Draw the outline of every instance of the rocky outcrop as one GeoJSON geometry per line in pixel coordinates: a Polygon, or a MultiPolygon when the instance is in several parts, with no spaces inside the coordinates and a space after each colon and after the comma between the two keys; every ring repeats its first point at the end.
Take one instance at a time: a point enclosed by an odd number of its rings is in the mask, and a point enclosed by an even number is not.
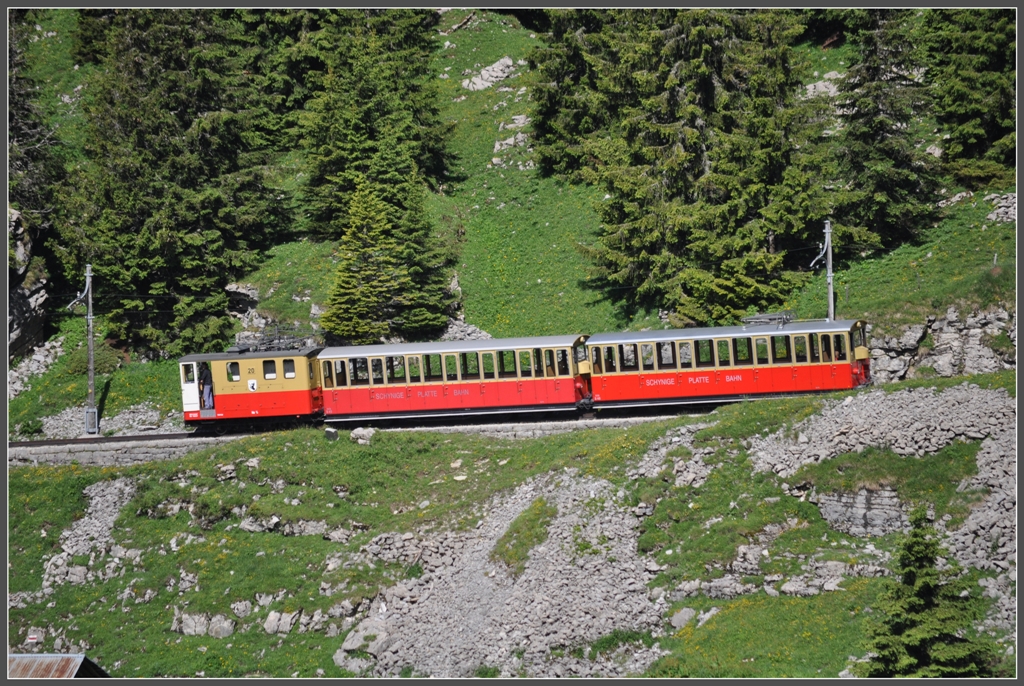
{"type": "MultiPolygon", "coordinates": [[[[516,66],[511,57],[505,56],[493,64],[482,69],[478,75],[462,80],[462,87],[472,91],[483,90],[492,86],[495,84],[508,78],[514,74],[516,66]]],[[[469,75],[473,72],[468,73],[463,75],[469,75]]]]}
{"type": "Polygon", "coordinates": [[[1016,193],[1010,193],[1005,195],[993,194],[985,196],[984,201],[993,203],[994,209],[986,218],[991,221],[1004,222],[1016,222],[1016,193]]]}
{"type": "Polygon", "coordinates": [[[8,400],[12,399],[25,390],[31,390],[31,378],[41,375],[46,372],[53,363],[63,352],[62,345],[65,337],[61,336],[54,340],[45,342],[30,351],[16,368],[8,370],[8,400]]]}
{"type": "Polygon", "coordinates": [[[551,648],[586,643],[617,628],[659,633],[664,600],[651,601],[646,584],[660,568],[655,563],[641,559],[636,551],[637,521],[618,501],[611,484],[566,471],[531,480],[492,501],[476,529],[468,533],[448,532],[430,540],[397,533],[376,537],[364,550],[378,560],[420,564],[424,574],[386,589],[369,607],[369,617],[353,630],[334,661],[353,669],[351,653],[374,656],[372,663],[359,665],[362,671],[379,675],[397,674],[404,665],[412,664],[422,673],[438,677],[469,677],[480,664],[497,667],[502,675],[555,676],[623,675],[641,671],[662,653],[658,650],[628,645],[619,662],[552,657],[551,648]],[[514,518],[539,496],[559,510],[548,528],[548,540],[533,550],[521,576],[513,579],[502,565],[491,560],[489,554],[514,518]],[[445,636],[444,647],[438,645],[437,636],[445,636]]]}
{"type": "Polygon", "coordinates": [[[817,463],[845,453],[858,452],[869,446],[887,447],[901,456],[920,456],[938,451],[955,440],[980,440],[1015,426],[1015,402],[1003,389],[989,390],[967,382],[937,394],[934,389],[910,389],[889,393],[878,390],[827,403],[823,411],[792,427],[797,436],[794,441],[781,430],[769,436],[754,436],[751,440],[751,459],[757,471],[770,471],[788,478],[805,464],[817,463]]]}
{"type": "Polygon", "coordinates": [[[1015,315],[1000,307],[974,313],[962,319],[957,309],[951,305],[943,317],[930,316],[926,323],[906,327],[900,336],[872,336],[869,341],[872,380],[876,385],[930,373],[940,377],[991,372],[1015,368],[1016,346],[1015,315]],[[989,344],[1001,334],[1005,334],[1012,344],[1012,350],[994,350],[989,344]]]}
{"type": "MultiPolygon", "coordinates": [[[[461,313],[455,318],[450,318],[448,326],[439,340],[446,341],[480,340],[491,339],[491,335],[475,326],[465,322],[465,315],[461,313]]],[[[458,287],[457,280],[454,284],[456,289],[458,287]]]]}
{"type": "Polygon", "coordinates": [[[41,342],[45,320],[43,305],[48,298],[46,273],[40,258],[32,258],[32,236],[21,214],[8,205],[9,282],[8,318],[9,330],[9,343],[8,352],[9,360],[23,354],[41,342]]]}
{"type": "Polygon", "coordinates": [[[884,487],[873,490],[862,488],[856,493],[813,493],[806,499],[817,504],[822,516],[833,529],[858,537],[875,536],[883,536],[889,533],[908,529],[909,523],[905,507],[900,501],[896,492],[889,488],[884,487]]]}

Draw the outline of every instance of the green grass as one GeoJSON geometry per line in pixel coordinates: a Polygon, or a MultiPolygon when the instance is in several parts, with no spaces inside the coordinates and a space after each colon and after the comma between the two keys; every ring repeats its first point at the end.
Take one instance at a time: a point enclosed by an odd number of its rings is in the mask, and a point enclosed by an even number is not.
{"type": "MultiPolygon", "coordinates": [[[[849,264],[840,263],[835,267],[836,318],[864,319],[875,326],[873,334],[896,333],[901,326],[922,323],[930,313],[942,315],[951,304],[957,306],[963,316],[972,309],[999,303],[1014,305],[1016,293],[1016,236],[1014,223],[995,223],[985,218],[993,207],[981,199],[988,193],[978,192],[974,198],[948,208],[946,216],[933,228],[925,232],[919,245],[904,245],[887,254],[849,264]],[[993,268],[994,256],[999,263],[993,268]]],[[[823,271],[806,287],[792,296],[785,306],[804,318],[820,318],[827,314],[826,281],[823,271]]]]}
{"type": "Polygon", "coordinates": [[[30,36],[36,36],[38,40],[28,42],[26,48],[28,74],[40,89],[37,101],[47,125],[56,129],[56,137],[66,145],[62,148],[69,164],[80,156],[87,139],[85,132],[86,119],[83,113],[83,103],[91,96],[87,88],[76,91],[97,68],[91,64],[77,64],[72,56],[73,34],[78,24],[78,9],[36,9],[32,18],[41,29],[30,31],[30,36]],[[77,102],[68,103],[62,100],[62,95],[71,98],[77,102]],[[56,35],[44,37],[45,33],[56,33],[56,35]]]}
{"type": "MultiPolygon", "coordinates": [[[[16,431],[18,425],[22,427],[21,437],[34,425],[41,429],[40,418],[57,414],[66,408],[85,404],[88,396],[88,379],[82,368],[86,337],[86,324],[83,317],[67,317],[60,322],[58,335],[66,337],[62,345],[64,352],[45,373],[29,380],[30,390],[23,391],[10,402],[8,413],[9,440],[19,435],[16,431]]],[[[94,392],[101,419],[113,416],[134,405],[147,402],[163,414],[181,412],[181,397],[177,377],[176,361],[170,360],[142,362],[135,358],[107,374],[97,373],[94,378],[94,392]]],[[[101,317],[95,317],[96,350],[114,352],[103,343],[104,324],[101,317]]]]}
{"type": "Polygon", "coordinates": [[[980,442],[963,443],[954,442],[936,453],[919,458],[900,456],[890,450],[870,447],[861,453],[846,454],[821,463],[803,466],[792,478],[797,483],[805,481],[814,484],[819,492],[856,492],[863,488],[874,491],[885,485],[896,490],[901,501],[913,504],[928,503],[934,504],[936,518],[948,514],[953,517],[948,526],[952,528],[959,526],[969,513],[972,504],[980,502],[987,494],[987,489],[956,492],[959,482],[977,473],[976,455],[980,447],[980,442]]]}
{"type": "MultiPolygon", "coordinates": [[[[537,78],[526,66],[517,67],[520,75],[478,92],[461,87],[464,69],[476,73],[507,55],[518,62],[540,41],[508,17],[477,10],[477,17],[488,20],[437,40],[455,43],[456,49],[439,50],[434,59],[435,73],[450,75],[439,83],[444,117],[455,124],[451,148],[457,157],[452,181],[430,198],[429,207],[439,231],[460,248],[461,256],[456,266],[467,320],[497,337],[595,332],[625,328],[628,324],[600,294],[587,288],[589,264],[576,246],[594,239],[599,221],[595,208],[604,195],[596,189],[566,184],[540,175],[536,169],[518,169],[534,158],[523,146],[494,153],[495,142],[507,139],[519,131],[531,134],[531,125],[519,130],[499,130],[499,124],[512,122],[513,115],[530,114],[530,95],[537,78]],[[494,156],[507,160],[508,169],[491,165],[494,156]],[[527,92],[519,97],[518,91],[525,86],[527,92]]],[[[457,23],[469,12],[452,9],[443,21],[457,23]]]]}
{"type": "Polygon", "coordinates": [[[490,555],[492,561],[499,562],[508,567],[512,576],[517,577],[523,573],[531,550],[545,541],[548,536],[548,527],[551,521],[558,513],[557,507],[551,506],[542,498],[537,498],[509,525],[507,530],[496,543],[490,555]]]}
{"type": "Polygon", "coordinates": [[[332,241],[324,242],[301,240],[278,245],[268,251],[268,258],[259,268],[239,281],[256,287],[259,291],[259,303],[256,309],[260,314],[271,318],[283,325],[294,326],[297,321],[300,327],[308,327],[312,305],[325,307],[334,280],[336,243],[332,241]]]}
{"type": "Polygon", "coordinates": [[[843,584],[844,591],[827,593],[807,598],[787,597],[772,598],[762,593],[730,600],[690,599],[685,605],[704,611],[714,605],[722,610],[697,629],[695,620],[660,643],[673,653],[659,660],[644,675],[650,677],[758,678],[813,677],[835,678],[846,666],[849,654],[861,655],[866,651],[864,636],[865,608],[873,605],[884,583],[882,579],[852,579],[843,584]]]}
{"type": "Polygon", "coordinates": [[[627,486],[623,465],[637,460],[654,438],[682,419],[621,430],[585,431],[517,443],[476,436],[405,432],[375,434],[371,446],[324,439],[321,431],[310,429],[246,438],[178,460],[151,463],[123,469],[24,467],[9,470],[9,515],[11,533],[9,580],[12,590],[37,591],[41,588],[42,555],[52,551],[60,532],[85,511],[81,490],[90,483],[127,474],[140,483],[136,499],[124,508],[113,532],[118,544],[147,550],[138,569],[129,565],[124,577],[81,587],[60,586],[54,595],[55,608],[39,605],[10,610],[9,629],[15,633],[32,625],[68,626],[68,639],[89,641],[89,653],[115,676],[192,676],[200,670],[207,676],[238,676],[252,673],[313,676],[319,666],[330,676],[344,676],[330,658],[345,638],[294,634],[281,645],[257,626],[240,633],[241,625],[266,619],[266,608],[243,621],[231,638],[181,637],[168,631],[175,603],[189,612],[229,612],[230,602],[285,588],[292,594],[270,608],[279,611],[328,609],[346,597],[356,602],[412,573],[401,565],[361,565],[325,573],[325,559],[340,547],[317,536],[286,538],[278,534],[253,534],[224,527],[241,522],[229,507],[247,503],[249,516],[277,514],[287,521],[314,519],[351,529],[354,521],[366,526],[345,547],[352,552],[381,532],[471,527],[478,521],[483,501],[538,474],[569,467],[627,486]],[[149,517],[147,511],[166,499],[194,505],[201,516],[192,523],[186,510],[169,517],[149,517]],[[168,579],[177,579],[182,569],[199,575],[200,591],[166,591],[168,579]],[[148,604],[128,603],[128,618],[115,598],[130,586],[135,598],[151,588],[158,596],[148,604]],[[182,531],[207,539],[172,551],[167,543],[182,531]],[[237,480],[216,481],[220,465],[239,461],[237,480]],[[344,591],[329,598],[318,593],[321,581],[344,585],[344,591]],[[340,500],[332,488],[345,485],[350,495],[340,500]],[[464,459],[459,470],[449,467],[453,453],[464,459]],[[272,483],[281,478],[285,483],[282,493],[272,493],[272,483]],[[259,466],[250,470],[243,461],[259,457],[259,466]],[[193,470],[185,489],[175,483],[193,470]],[[456,474],[467,474],[466,481],[454,481],[456,474]],[[300,505],[284,504],[298,498],[300,505]]]}
{"type": "Polygon", "coordinates": [[[794,53],[806,60],[806,68],[801,73],[802,80],[805,86],[824,79],[824,75],[830,72],[845,74],[851,64],[858,59],[856,46],[849,41],[845,41],[838,47],[825,50],[820,47],[820,42],[807,42],[794,46],[794,53]]]}

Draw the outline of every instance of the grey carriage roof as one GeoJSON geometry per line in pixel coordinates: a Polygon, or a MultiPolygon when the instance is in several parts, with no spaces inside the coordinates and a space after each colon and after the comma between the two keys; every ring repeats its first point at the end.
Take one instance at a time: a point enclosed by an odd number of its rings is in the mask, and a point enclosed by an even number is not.
{"type": "Polygon", "coordinates": [[[416,354],[437,354],[456,353],[481,350],[509,350],[514,349],[571,347],[584,336],[580,335],[561,335],[559,336],[530,337],[460,341],[369,345],[330,347],[323,349],[318,356],[319,359],[343,357],[362,357],[416,354]]]}
{"type": "Polygon", "coordinates": [[[658,330],[634,332],[600,333],[592,336],[587,340],[587,345],[651,342],[686,339],[762,336],[848,331],[854,327],[858,320],[839,320],[835,321],[816,320],[812,321],[794,321],[781,326],[774,324],[759,324],[755,325],[658,330]]]}
{"type": "Polygon", "coordinates": [[[311,357],[322,348],[311,347],[310,348],[283,350],[271,350],[252,352],[199,353],[187,355],[178,359],[179,363],[198,361],[214,361],[256,359],[293,358],[301,358],[311,357]]]}

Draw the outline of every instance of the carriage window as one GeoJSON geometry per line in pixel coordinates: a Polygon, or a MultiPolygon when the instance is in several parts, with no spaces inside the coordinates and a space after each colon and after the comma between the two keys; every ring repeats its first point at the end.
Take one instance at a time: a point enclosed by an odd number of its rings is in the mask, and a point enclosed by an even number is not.
{"type": "Polygon", "coordinates": [[[620,371],[637,371],[639,367],[637,356],[637,348],[636,344],[619,344],[620,371]]]}
{"type": "Polygon", "coordinates": [[[515,356],[515,352],[511,350],[506,350],[497,352],[498,370],[498,378],[517,378],[515,356]]]}
{"type": "Polygon", "coordinates": [[[520,376],[524,378],[532,376],[531,361],[531,352],[528,350],[519,351],[520,371],[520,376]]]}
{"type": "Polygon", "coordinates": [[[834,343],[835,361],[847,361],[846,346],[846,338],[845,334],[836,334],[834,337],[834,343]]]}
{"type": "Polygon", "coordinates": [[[312,362],[308,362],[308,367],[309,379],[312,380],[314,379],[314,367],[312,362]]]}
{"type": "Polygon", "coordinates": [[[614,373],[616,369],[615,350],[614,346],[607,346],[604,348],[605,356],[604,354],[605,370],[609,373],[614,373]]]}
{"type": "Polygon", "coordinates": [[[749,365],[753,363],[752,355],[751,342],[751,338],[734,338],[732,342],[734,364],[738,366],[741,365],[749,365]]]}
{"type": "Polygon", "coordinates": [[[184,384],[195,384],[195,369],[194,364],[190,363],[182,365],[182,376],[184,384]]]}
{"type": "Polygon", "coordinates": [[[334,385],[332,371],[332,365],[330,361],[325,361],[322,363],[323,375],[323,384],[325,388],[332,388],[334,385]]]}
{"type": "Polygon", "coordinates": [[[240,366],[238,362],[229,362],[226,367],[227,369],[228,381],[240,381],[240,366]]]}
{"type": "Polygon", "coordinates": [[[474,352],[464,353],[460,354],[461,370],[461,377],[463,380],[472,379],[480,379],[479,361],[478,354],[474,352]]]}
{"type": "Polygon", "coordinates": [[[353,358],[349,360],[351,385],[369,385],[369,368],[367,358],[353,358]]]}
{"type": "Polygon", "coordinates": [[[755,341],[756,361],[758,365],[765,365],[769,364],[768,343],[766,338],[756,338],[755,341]]]}
{"type": "Polygon", "coordinates": [[[534,368],[537,378],[543,377],[544,375],[542,356],[542,352],[539,348],[533,350],[534,368]]]}
{"type": "Polygon", "coordinates": [[[406,379],[404,357],[400,356],[385,357],[385,365],[387,373],[387,382],[390,384],[402,384],[406,383],[406,379]]]}
{"type": "Polygon", "coordinates": [[[856,348],[857,347],[864,346],[864,331],[861,326],[857,325],[851,332],[852,343],[852,347],[856,348]]]}
{"type": "Polygon", "coordinates": [[[576,362],[582,362],[587,360],[587,351],[585,346],[578,345],[573,347],[573,352],[576,362]]]}
{"type": "Polygon", "coordinates": [[[285,359],[283,363],[284,378],[289,379],[295,378],[295,365],[293,359],[285,359]]]}
{"type": "Polygon", "coordinates": [[[717,341],[718,362],[719,366],[730,366],[729,341],[724,340],[717,341]]]}
{"type": "Polygon", "coordinates": [[[658,369],[674,369],[677,367],[675,353],[675,347],[673,343],[670,342],[666,343],[656,343],[657,351],[658,369]]]}
{"type": "Polygon", "coordinates": [[[457,355],[444,355],[445,371],[445,375],[446,381],[458,381],[459,377],[458,378],[457,355]]]}
{"type": "Polygon", "coordinates": [[[567,350],[563,349],[558,349],[556,353],[557,374],[560,376],[570,376],[571,372],[569,360],[569,354],[567,350]]]}
{"type": "Polygon", "coordinates": [[[262,364],[263,368],[263,374],[265,379],[272,380],[277,378],[276,369],[276,361],[272,360],[264,360],[262,364]]]}
{"type": "Polygon", "coordinates": [[[342,359],[335,360],[334,366],[335,374],[335,383],[337,387],[343,387],[347,385],[346,361],[342,359]]]}
{"type": "Polygon", "coordinates": [[[549,349],[544,350],[544,361],[545,377],[552,377],[556,376],[556,373],[554,361],[554,351],[549,349]]]}
{"type": "Polygon", "coordinates": [[[806,363],[808,359],[807,354],[807,344],[805,336],[793,336],[794,344],[793,344],[795,356],[795,362],[800,363],[806,363]]]}
{"type": "Polygon", "coordinates": [[[421,383],[421,375],[420,373],[421,359],[419,355],[407,356],[408,373],[409,377],[409,383],[421,383]]]}
{"type": "Polygon", "coordinates": [[[601,347],[596,346],[591,349],[592,353],[592,373],[601,374],[602,372],[601,347]]]}
{"type": "Polygon", "coordinates": [[[818,334],[810,334],[809,338],[810,340],[810,359],[812,363],[816,363],[820,361],[820,355],[818,339],[818,334]]]}
{"type": "Polygon", "coordinates": [[[441,356],[438,354],[429,354],[423,356],[424,372],[425,381],[430,382],[443,380],[443,374],[441,362],[441,356]]]}
{"type": "Polygon", "coordinates": [[[654,370],[654,349],[652,344],[641,344],[641,361],[643,370],[647,371],[654,370]]]}
{"type": "Polygon", "coordinates": [[[680,368],[687,369],[691,368],[693,365],[693,354],[691,342],[684,341],[678,343],[679,351],[679,364],[680,368]]]}
{"type": "Polygon", "coordinates": [[[827,362],[832,362],[831,345],[830,336],[827,334],[823,334],[820,339],[821,343],[822,361],[827,362]]]}
{"type": "Polygon", "coordinates": [[[694,342],[696,362],[697,368],[706,367],[713,367],[715,364],[713,344],[712,340],[700,340],[694,342]]]}
{"type": "Polygon", "coordinates": [[[483,378],[487,379],[491,379],[495,378],[494,355],[493,353],[484,353],[481,355],[482,361],[483,378]]]}
{"type": "Polygon", "coordinates": [[[784,335],[771,336],[773,364],[792,362],[789,337],[784,335]]]}
{"type": "Polygon", "coordinates": [[[383,360],[379,358],[374,358],[370,360],[371,364],[372,378],[373,385],[384,385],[384,375],[383,360]]]}

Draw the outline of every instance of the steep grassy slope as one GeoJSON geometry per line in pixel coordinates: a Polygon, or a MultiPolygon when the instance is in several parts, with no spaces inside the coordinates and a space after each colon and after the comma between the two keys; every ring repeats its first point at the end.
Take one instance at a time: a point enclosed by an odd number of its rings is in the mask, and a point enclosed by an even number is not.
{"type": "MultiPolygon", "coordinates": [[[[950,304],[968,310],[996,303],[1014,303],[1016,296],[1016,224],[986,220],[993,203],[984,201],[985,193],[978,193],[973,197],[947,208],[945,217],[924,235],[918,245],[904,245],[884,255],[849,264],[837,263],[835,269],[836,317],[863,318],[879,327],[878,331],[895,332],[901,325],[922,323],[928,314],[943,313],[950,304]]],[[[806,287],[794,295],[787,304],[798,316],[807,318],[824,317],[827,313],[827,284],[823,271],[806,287]]]]}
{"type": "MultiPolygon", "coordinates": [[[[116,676],[290,676],[346,676],[330,659],[347,635],[292,631],[286,638],[263,631],[266,608],[241,621],[227,639],[171,633],[174,605],[186,612],[228,613],[231,603],[285,590],[271,610],[325,611],[345,598],[355,604],[420,571],[413,565],[359,563],[333,568],[327,562],[340,552],[354,553],[378,533],[415,531],[421,534],[475,526],[487,499],[535,475],[572,467],[622,488],[626,505],[659,501],[654,515],[643,523],[640,547],[664,568],[650,585],[671,591],[682,580],[715,576],[757,532],[770,524],[799,523],[771,542],[760,574],[744,580],[761,585],[764,573],[796,574],[807,557],[847,562],[870,561],[895,548],[895,535],[865,541],[831,530],[814,505],[782,494],[780,477],[752,473],[746,447],[751,437],[787,427],[820,410],[823,397],[726,406],[711,416],[718,424],[697,433],[695,445],[714,449],[706,463],[718,465],[699,490],[657,478],[630,480],[626,475],[654,439],[671,429],[709,418],[685,417],[622,430],[603,429],[516,442],[461,434],[377,433],[369,446],[329,441],[312,429],[245,438],[180,459],[125,468],[21,467],[9,471],[9,583],[11,592],[40,591],[44,558],[59,551],[59,533],[83,515],[87,504],[80,491],[92,483],[127,475],[139,484],[135,498],[123,508],[112,533],[116,545],[143,550],[140,565],[125,562],[125,575],[80,586],[60,585],[48,601],[10,610],[8,628],[14,644],[32,625],[64,630],[62,641],[88,644],[88,654],[116,676]],[[286,521],[317,520],[356,531],[348,544],[331,543],[318,536],[283,537],[277,533],[251,533],[238,529],[242,504],[258,519],[276,514],[286,521]],[[187,591],[173,585],[184,573],[197,575],[197,586],[187,591]],[[322,582],[343,589],[330,597],[320,593],[322,582]],[[237,478],[225,478],[222,465],[236,464],[237,478]],[[170,513],[161,503],[181,504],[170,513]]],[[[877,579],[849,579],[840,591],[807,598],[771,597],[762,592],[727,600],[700,597],[671,602],[666,618],[683,605],[701,611],[719,606],[719,614],[704,627],[671,632],[660,643],[671,653],[651,667],[650,676],[835,676],[846,664],[847,656],[865,651],[865,625],[882,583],[877,579]]],[[[882,480],[907,486],[905,498],[930,501],[929,489],[952,486],[973,472],[974,442],[917,460],[878,450],[861,466],[844,457],[806,470],[805,477],[825,488],[882,480]],[[853,467],[837,478],[834,467],[853,467]]],[[[589,646],[567,645],[559,653],[587,655],[625,641],[653,642],[650,635],[627,636],[614,632],[589,646]]],[[[1014,388],[1013,372],[973,377],[981,386],[1014,388]]],[[[535,521],[518,521],[520,538],[544,536],[543,511],[535,521]]],[[[108,558],[82,556],[74,562],[102,569],[108,558]]],[[[524,553],[510,548],[496,553],[514,566],[524,553]]]]}

